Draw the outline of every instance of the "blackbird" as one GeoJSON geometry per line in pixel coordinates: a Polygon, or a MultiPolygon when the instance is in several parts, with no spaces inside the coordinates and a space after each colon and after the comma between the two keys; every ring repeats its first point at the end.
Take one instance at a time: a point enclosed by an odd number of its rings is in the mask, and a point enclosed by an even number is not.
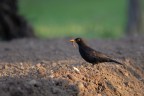
{"type": "Polygon", "coordinates": [[[80,54],[83,59],[88,62],[94,64],[92,65],[104,62],[114,62],[118,64],[123,64],[119,62],[115,60],[114,60],[110,57],[109,56],[98,51],[96,51],[88,46],[83,40],[84,39],[79,38],[75,38],[77,39],[73,39],[69,41],[72,42],[75,48],[74,42],[76,42],[78,45],[80,54]]]}

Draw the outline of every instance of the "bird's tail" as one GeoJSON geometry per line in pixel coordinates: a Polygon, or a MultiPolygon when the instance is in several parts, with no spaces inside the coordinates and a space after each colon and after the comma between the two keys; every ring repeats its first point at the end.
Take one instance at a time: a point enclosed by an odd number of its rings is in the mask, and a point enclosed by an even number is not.
{"type": "Polygon", "coordinates": [[[123,65],[123,64],[115,60],[110,60],[110,62],[113,62],[118,64],[123,65]]]}

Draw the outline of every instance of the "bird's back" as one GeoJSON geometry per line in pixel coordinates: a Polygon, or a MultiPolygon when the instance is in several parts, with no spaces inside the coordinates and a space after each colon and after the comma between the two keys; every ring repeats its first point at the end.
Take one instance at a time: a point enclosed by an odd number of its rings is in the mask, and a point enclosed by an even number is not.
{"type": "Polygon", "coordinates": [[[79,49],[80,54],[84,60],[88,61],[87,62],[95,64],[103,62],[116,62],[109,57],[109,56],[98,51],[96,51],[93,49],[87,46],[82,46],[84,47],[80,46],[79,49]]]}
{"type": "Polygon", "coordinates": [[[79,49],[80,54],[84,60],[85,59],[87,62],[92,63],[98,63],[99,60],[98,55],[99,54],[100,56],[100,52],[98,52],[91,48],[87,46],[82,46],[84,47],[80,46],[79,49]]]}

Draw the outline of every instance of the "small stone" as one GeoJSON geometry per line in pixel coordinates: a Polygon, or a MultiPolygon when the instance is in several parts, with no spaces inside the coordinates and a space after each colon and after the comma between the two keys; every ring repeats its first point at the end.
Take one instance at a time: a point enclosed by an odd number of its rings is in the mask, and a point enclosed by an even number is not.
{"type": "Polygon", "coordinates": [[[38,83],[36,80],[33,80],[29,81],[30,86],[31,85],[34,85],[38,83]]]}
{"type": "Polygon", "coordinates": [[[31,69],[34,69],[36,67],[33,65],[32,64],[31,69]]]}
{"type": "Polygon", "coordinates": [[[2,64],[1,66],[0,64],[0,70],[4,69],[3,68],[2,64]]]}
{"type": "Polygon", "coordinates": [[[72,68],[76,71],[74,72],[80,73],[79,69],[75,67],[72,68]]]}
{"type": "Polygon", "coordinates": [[[4,69],[8,69],[9,68],[8,65],[4,65],[4,69]]]}
{"type": "Polygon", "coordinates": [[[34,80],[29,81],[28,84],[34,86],[35,87],[39,87],[40,86],[40,82],[37,81],[33,79],[34,80]]]}
{"type": "Polygon", "coordinates": [[[84,86],[82,82],[78,82],[77,85],[78,89],[82,91],[82,89],[83,91],[85,87],[84,86]]]}
{"type": "Polygon", "coordinates": [[[54,62],[52,64],[53,68],[54,67],[58,64],[54,62]]]}
{"type": "Polygon", "coordinates": [[[124,75],[128,77],[129,75],[129,73],[128,72],[123,73],[126,74],[124,75]]]}
{"type": "Polygon", "coordinates": [[[54,78],[54,75],[50,75],[47,77],[54,78]]]}
{"type": "Polygon", "coordinates": [[[117,88],[122,89],[122,87],[118,85],[117,84],[117,88]]]}
{"type": "Polygon", "coordinates": [[[53,94],[58,94],[62,91],[60,89],[56,87],[52,87],[51,90],[53,94]]]}
{"type": "Polygon", "coordinates": [[[39,63],[35,65],[37,66],[35,67],[39,67],[38,68],[42,65],[39,63]]]}
{"type": "Polygon", "coordinates": [[[77,91],[77,87],[73,84],[71,84],[67,87],[70,89],[74,91],[77,91]]]}
{"type": "Polygon", "coordinates": [[[101,94],[97,94],[97,96],[103,96],[101,94]]]}
{"type": "Polygon", "coordinates": [[[24,63],[20,62],[20,65],[23,66],[23,64],[24,63]]]}
{"type": "Polygon", "coordinates": [[[22,66],[19,68],[22,70],[24,70],[24,67],[22,66]]]}
{"type": "Polygon", "coordinates": [[[20,69],[24,70],[24,67],[22,61],[20,64],[20,69]]]}
{"type": "Polygon", "coordinates": [[[77,81],[77,78],[74,76],[70,74],[68,74],[67,77],[73,81],[75,81],[73,82],[77,81]]]}
{"type": "Polygon", "coordinates": [[[54,73],[52,69],[50,72],[50,73],[49,77],[52,78],[54,78],[54,73]]]}
{"type": "Polygon", "coordinates": [[[40,67],[38,68],[38,72],[41,76],[45,76],[46,74],[46,69],[44,67],[40,67]]]}

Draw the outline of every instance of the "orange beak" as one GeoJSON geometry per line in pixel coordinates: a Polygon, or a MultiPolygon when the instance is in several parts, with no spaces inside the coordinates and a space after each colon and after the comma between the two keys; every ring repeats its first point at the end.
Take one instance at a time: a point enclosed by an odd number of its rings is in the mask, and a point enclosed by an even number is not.
{"type": "Polygon", "coordinates": [[[74,45],[75,40],[73,39],[69,41],[72,42],[73,45],[76,49],[75,43],[74,45]]]}

